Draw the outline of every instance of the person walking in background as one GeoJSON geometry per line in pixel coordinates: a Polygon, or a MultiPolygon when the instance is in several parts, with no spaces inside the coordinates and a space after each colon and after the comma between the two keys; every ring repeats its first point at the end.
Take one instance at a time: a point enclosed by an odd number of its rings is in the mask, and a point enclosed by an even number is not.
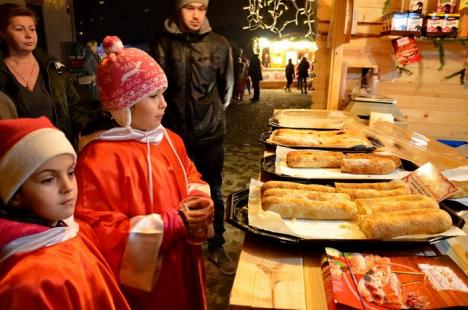
{"type": "Polygon", "coordinates": [[[289,59],[285,69],[285,74],[287,82],[284,90],[290,92],[290,87],[294,79],[295,73],[294,64],[293,66],[292,59],[289,59]]]}
{"type": "Polygon", "coordinates": [[[4,92],[14,103],[18,117],[31,117],[46,116],[57,127],[64,132],[76,149],[78,145],[79,133],[96,117],[96,111],[84,104],[80,104],[80,98],[73,85],[72,79],[65,66],[54,57],[37,48],[36,20],[33,12],[19,5],[11,3],[0,4],[0,91],[4,92]]]}
{"type": "Polygon", "coordinates": [[[235,92],[234,96],[236,100],[237,99],[241,101],[243,100],[244,91],[245,87],[245,73],[246,65],[241,56],[239,56],[236,65],[236,71],[235,69],[236,74],[235,81],[235,92]]]}
{"type": "Polygon", "coordinates": [[[130,309],[118,285],[112,270],[100,252],[100,242],[89,225],[73,218],[77,196],[77,185],[74,173],[76,154],[71,144],[62,132],[53,126],[47,117],[0,120],[0,219],[0,309],[130,309]]]}
{"type": "Polygon", "coordinates": [[[250,61],[249,71],[249,75],[251,79],[253,88],[253,96],[251,100],[253,102],[257,102],[259,101],[260,93],[260,81],[263,80],[260,60],[258,56],[260,55],[254,53],[250,61]]]}
{"type": "Polygon", "coordinates": [[[298,65],[298,73],[299,79],[298,83],[300,83],[301,93],[307,94],[307,87],[308,87],[307,83],[307,79],[309,75],[309,71],[310,65],[305,56],[301,59],[301,60],[298,65]]]}
{"type": "Polygon", "coordinates": [[[250,65],[248,60],[246,57],[242,57],[242,61],[244,62],[245,66],[244,75],[245,85],[245,89],[247,89],[248,93],[248,95],[251,95],[251,80],[249,75],[249,71],[250,65]]]}
{"type": "Polygon", "coordinates": [[[89,80],[88,84],[88,97],[87,99],[91,101],[95,101],[99,100],[99,97],[96,82],[96,72],[99,62],[99,57],[97,53],[97,49],[98,45],[97,41],[91,40],[86,43],[87,48],[85,54],[83,65],[83,68],[89,80]]]}
{"type": "Polygon", "coordinates": [[[204,182],[186,152],[182,139],[171,131],[164,128],[161,123],[167,105],[163,95],[167,87],[167,78],[160,66],[147,53],[135,48],[124,48],[119,38],[110,36],[104,39],[103,46],[108,56],[102,60],[98,68],[97,77],[102,108],[110,113],[115,121],[114,127],[106,131],[97,133],[96,138],[81,150],[76,167],[76,172],[79,191],[77,207],[78,216],[84,216],[90,211],[89,222],[103,241],[104,254],[122,284],[129,303],[133,309],[183,309],[206,310],[206,279],[201,244],[208,236],[208,228],[214,217],[214,209],[208,184],[204,182]],[[119,220],[109,212],[120,214],[127,225],[119,225],[119,220]],[[105,234],[108,230],[116,230],[108,238],[105,234]],[[130,226],[130,234],[123,229],[130,226]]]}
{"type": "Polygon", "coordinates": [[[219,269],[225,275],[235,274],[236,264],[224,250],[224,204],[221,191],[222,183],[222,171],[224,162],[225,110],[230,103],[233,92],[234,84],[232,51],[227,39],[213,32],[206,16],[208,5],[208,0],[176,0],[177,15],[167,18],[164,24],[165,31],[155,39],[151,47],[151,54],[158,62],[164,70],[168,78],[169,86],[165,94],[168,106],[162,122],[164,126],[179,134],[184,140],[189,156],[194,162],[203,179],[210,185],[211,196],[215,204],[214,237],[208,240],[208,257],[219,269]]]}

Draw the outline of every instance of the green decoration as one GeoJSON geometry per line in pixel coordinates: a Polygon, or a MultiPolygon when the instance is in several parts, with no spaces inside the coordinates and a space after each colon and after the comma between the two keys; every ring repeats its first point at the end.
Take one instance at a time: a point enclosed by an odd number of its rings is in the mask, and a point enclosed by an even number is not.
{"type": "Polygon", "coordinates": [[[418,41],[425,41],[429,40],[433,42],[434,47],[438,49],[439,53],[439,57],[440,65],[438,69],[439,71],[442,70],[445,65],[445,52],[443,44],[448,43],[457,43],[461,44],[465,46],[467,40],[462,38],[439,38],[419,37],[414,38],[418,41]]]}
{"type": "Polygon", "coordinates": [[[386,15],[387,10],[391,7],[391,0],[386,0],[384,4],[383,10],[382,11],[382,15],[386,15]]]}
{"type": "Polygon", "coordinates": [[[460,84],[462,85],[464,84],[464,80],[466,72],[466,69],[463,69],[445,77],[444,76],[444,80],[447,80],[452,78],[458,75],[460,75],[460,84]]]}
{"type": "Polygon", "coordinates": [[[397,68],[398,72],[398,76],[401,77],[403,74],[404,73],[410,76],[413,75],[413,72],[405,67],[406,66],[400,65],[398,65],[397,68]]]}
{"type": "Polygon", "coordinates": [[[434,46],[438,49],[439,55],[439,59],[440,65],[438,69],[440,71],[442,70],[445,65],[445,51],[442,42],[441,42],[437,40],[433,40],[433,42],[434,46]]]}

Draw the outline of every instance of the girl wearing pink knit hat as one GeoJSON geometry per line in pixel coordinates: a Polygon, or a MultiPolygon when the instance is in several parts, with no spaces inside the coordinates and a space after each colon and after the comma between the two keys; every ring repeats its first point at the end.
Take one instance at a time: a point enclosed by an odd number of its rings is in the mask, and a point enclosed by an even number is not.
{"type": "Polygon", "coordinates": [[[102,108],[110,113],[117,124],[114,128],[101,133],[81,151],[76,170],[79,189],[78,212],[88,220],[103,239],[104,253],[123,287],[130,305],[136,309],[207,309],[205,269],[200,243],[208,237],[208,228],[213,219],[213,202],[210,197],[209,186],[203,181],[187,154],[181,138],[162,126],[161,122],[166,106],[163,94],[167,86],[166,76],[158,64],[143,51],[133,48],[124,48],[122,42],[116,37],[105,37],[103,46],[108,56],[101,61],[97,73],[97,81],[102,108]],[[101,217],[89,212],[100,211],[101,217]],[[117,211],[122,217],[106,211],[117,211]]]}
{"type": "Polygon", "coordinates": [[[76,159],[75,151],[63,132],[54,127],[47,117],[0,120],[0,200],[0,309],[130,309],[116,281],[111,269],[96,247],[99,243],[90,227],[84,223],[74,219],[73,215],[77,196],[77,184],[73,173],[76,159]]]}

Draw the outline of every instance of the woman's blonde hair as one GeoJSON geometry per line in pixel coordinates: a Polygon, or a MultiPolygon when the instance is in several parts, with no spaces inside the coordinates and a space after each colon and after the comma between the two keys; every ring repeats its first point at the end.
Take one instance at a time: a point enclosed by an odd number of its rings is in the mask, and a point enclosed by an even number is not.
{"type": "Polygon", "coordinates": [[[97,47],[98,43],[96,40],[91,40],[87,42],[86,45],[89,49],[94,48],[92,47],[97,47]]]}

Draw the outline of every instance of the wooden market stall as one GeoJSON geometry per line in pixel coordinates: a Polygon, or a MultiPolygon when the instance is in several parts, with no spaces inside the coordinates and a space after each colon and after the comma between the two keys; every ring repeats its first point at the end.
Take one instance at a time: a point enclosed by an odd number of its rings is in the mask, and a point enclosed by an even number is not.
{"type": "MultiPolygon", "coordinates": [[[[317,62],[315,68],[317,75],[314,81],[316,90],[312,100],[314,109],[343,109],[346,100],[345,95],[356,83],[348,72],[357,68],[377,68],[380,74],[379,94],[397,99],[397,105],[403,116],[403,121],[407,124],[407,128],[437,138],[468,141],[468,86],[461,85],[459,75],[449,79],[445,78],[468,67],[468,46],[465,39],[449,39],[436,41],[443,49],[443,55],[439,55],[439,47],[434,46],[433,40],[416,39],[417,45],[422,55],[422,60],[418,63],[406,66],[407,71],[399,76],[391,41],[395,36],[381,35],[384,6],[387,1],[390,5],[385,13],[408,10],[409,0],[395,0],[391,1],[379,0],[366,1],[362,0],[326,0],[318,2],[319,34],[317,44],[319,48],[316,54],[317,62]],[[354,33],[351,32],[353,23],[355,24],[354,33]]],[[[431,10],[437,1],[425,1],[423,12],[431,10]]]]}
{"type": "MultiPolygon", "coordinates": [[[[462,40],[440,40],[445,56],[442,67],[439,50],[430,40],[420,39],[416,41],[422,56],[421,62],[404,67],[413,74],[398,73],[391,41],[396,37],[381,36],[383,10],[385,3],[390,3],[389,12],[408,9],[409,1],[403,0],[388,1],[382,0],[318,0],[319,35],[317,39],[318,50],[315,55],[317,61],[314,68],[316,75],[314,82],[315,91],[312,96],[312,109],[343,110],[346,104],[347,96],[353,87],[358,83],[355,72],[365,68],[377,69],[380,76],[379,94],[396,99],[398,108],[402,114],[403,132],[408,133],[415,131],[430,137],[468,141],[468,86],[461,85],[459,77],[444,79],[454,73],[468,67],[468,51],[462,40]],[[353,22],[355,26],[351,34],[353,22]]],[[[348,247],[352,244],[330,242],[307,247],[295,246],[288,247],[285,240],[271,243],[248,232],[244,242],[230,300],[231,309],[327,309],[330,301],[328,288],[324,285],[322,256],[324,246],[348,247]]],[[[465,248],[441,240],[436,247],[431,244],[419,246],[396,246],[392,252],[411,255],[417,254],[428,255],[450,254],[452,258],[459,257],[464,274],[468,274],[468,265],[465,248]]],[[[444,158],[451,157],[452,149],[435,142],[433,152],[444,158]]],[[[380,246],[376,244],[368,248],[365,244],[363,249],[382,250],[391,244],[380,246]]],[[[440,171],[451,166],[440,165],[440,171]]],[[[462,162],[464,157],[454,156],[462,162]]],[[[421,157],[420,165],[427,159],[421,157]]],[[[260,181],[265,176],[260,173],[260,181]]]]}

